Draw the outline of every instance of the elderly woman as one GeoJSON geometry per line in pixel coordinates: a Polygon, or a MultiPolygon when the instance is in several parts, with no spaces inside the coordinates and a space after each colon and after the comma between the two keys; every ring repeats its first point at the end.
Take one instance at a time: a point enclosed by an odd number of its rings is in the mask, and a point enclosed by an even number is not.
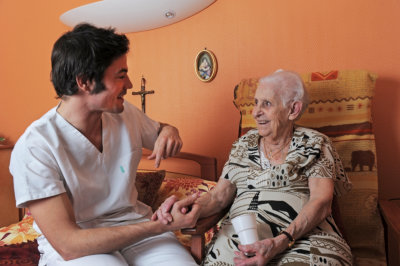
{"type": "MultiPolygon", "coordinates": [[[[225,165],[220,179],[214,190],[197,199],[200,218],[220,211],[232,203],[229,214],[224,220],[220,230],[210,246],[203,264],[208,265],[293,265],[352,265],[352,257],[350,249],[342,237],[331,215],[331,206],[334,193],[339,194],[343,191],[349,190],[351,186],[338,156],[328,137],[314,130],[295,126],[295,122],[306,108],[308,98],[301,79],[295,72],[279,71],[261,79],[255,94],[255,105],[252,113],[258,127],[241,137],[233,144],[229,159],[225,165]],[[246,213],[255,213],[257,218],[257,229],[260,240],[251,245],[241,245],[230,219],[246,213]],[[244,254],[256,254],[250,258],[244,254]]],[[[166,214],[161,209],[157,213],[159,219],[166,219],[166,214]]],[[[167,202],[162,206],[168,209],[167,202]]]]}

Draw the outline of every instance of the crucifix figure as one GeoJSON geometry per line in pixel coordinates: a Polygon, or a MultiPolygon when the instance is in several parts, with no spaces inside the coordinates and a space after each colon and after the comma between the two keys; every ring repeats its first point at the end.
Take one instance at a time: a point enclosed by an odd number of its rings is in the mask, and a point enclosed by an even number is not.
{"type": "Polygon", "coordinates": [[[134,92],[132,92],[132,95],[140,95],[141,97],[142,110],[145,114],[145,108],[146,103],[145,98],[146,94],[154,94],[154,90],[146,91],[145,86],[146,81],[144,77],[142,75],[141,82],[141,87],[140,91],[134,92]]]}

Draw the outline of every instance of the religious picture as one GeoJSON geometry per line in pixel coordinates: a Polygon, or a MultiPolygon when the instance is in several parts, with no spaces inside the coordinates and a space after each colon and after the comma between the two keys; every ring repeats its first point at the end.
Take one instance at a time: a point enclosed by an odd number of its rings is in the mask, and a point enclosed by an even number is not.
{"type": "Polygon", "coordinates": [[[210,51],[206,49],[203,49],[197,56],[195,62],[195,70],[197,75],[200,80],[204,82],[208,82],[212,80],[215,77],[217,68],[217,63],[214,54],[210,51]]]}
{"type": "Polygon", "coordinates": [[[210,60],[208,56],[204,55],[200,60],[199,73],[200,77],[204,79],[209,79],[211,75],[211,64],[210,60]]]}

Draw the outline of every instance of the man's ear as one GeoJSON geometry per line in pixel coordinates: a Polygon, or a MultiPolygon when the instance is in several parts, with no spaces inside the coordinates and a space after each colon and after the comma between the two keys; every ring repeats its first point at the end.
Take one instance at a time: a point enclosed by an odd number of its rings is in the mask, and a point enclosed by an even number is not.
{"type": "Polygon", "coordinates": [[[94,85],[93,82],[90,81],[86,78],[81,75],[76,77],[76,82],[78,86],[78,88],[82,91],[90,93],[92,90],[94,85]]]}
{"type": "Polygon", "coordinates": [[[296,120],[299,116],[301,112],[303,103],[300,101],[295,101],[291,103],[289,115],[289,120],[296,120]]]}

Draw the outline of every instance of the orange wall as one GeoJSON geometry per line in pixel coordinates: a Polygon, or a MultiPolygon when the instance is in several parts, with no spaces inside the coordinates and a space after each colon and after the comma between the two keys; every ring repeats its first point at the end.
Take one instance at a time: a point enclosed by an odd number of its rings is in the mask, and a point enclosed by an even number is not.
{"type": "MultiPolygon", "coordinates": [[[[219,0],[199,14],[173,25],[145,32],[129,34],[132,50],[129,56],[130,75],[136,91],[139,87],[142,74],[147,78],[148,89],[154,89],[156,93],[147,97],[147,113],[154,119],[174,124],[179,128],[185,144],[183,150],[217,157],[220,170],[237,135],[239,115],[232,102],[234,86],[244,77],[256,77],[265,75],[279,68],[290,69],[300,72],[321,71],[335,69],[365,69],[379,74],[373,111],[375,122],[381,197],[400,197],[400,162],[400,87],[400,2],[396,0],[338,0],[334,1],[304,0],[219,0]],[[218,61],[218,74],[212,83],[203,83],[195,77],[193,64],[196,54],[205,47],[214,52],[218,61]]],[[[49,78],[51,47],[55,40],[68,28],[59,21],[59,15],[75,6],[90,2],[89,0],[66,0],[60,1],[42,0],[0,1],[0,22],[2,26],[2,35],[0,41],[0,78],[1,84],[0,107],[0,134],[15,142],[29,124],[57,103],[49,78]]],[[[127,100],[140,105],[138,96],[126,95],[127,100]]]]}

